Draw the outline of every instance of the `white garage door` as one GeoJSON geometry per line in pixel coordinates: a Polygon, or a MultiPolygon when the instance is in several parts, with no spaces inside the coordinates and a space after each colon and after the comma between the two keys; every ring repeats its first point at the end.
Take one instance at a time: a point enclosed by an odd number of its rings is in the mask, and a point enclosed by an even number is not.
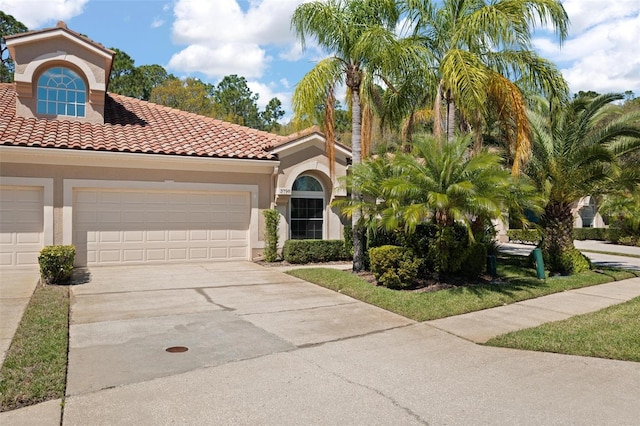
{"type": "Polygon", "coordinates": [[[0,191],[0,267],[21,267],[26,266],[37,267],[38,263],[37,259],[40,251],[44,245],[44,205],[43,201],[44,191],[42,187],[1,186],[0,191]]]}
{"type": "Polygon", "coordinates": [[[73,223],[73,240],[77,250],[76,265],[83,265],[162,262],[177,262],[223,260],[247,260],[249,256],[248,232],[250,220],[250,193],[230,192],[152,191],[109,189],[75,189],[74,194],[73,223]]]}

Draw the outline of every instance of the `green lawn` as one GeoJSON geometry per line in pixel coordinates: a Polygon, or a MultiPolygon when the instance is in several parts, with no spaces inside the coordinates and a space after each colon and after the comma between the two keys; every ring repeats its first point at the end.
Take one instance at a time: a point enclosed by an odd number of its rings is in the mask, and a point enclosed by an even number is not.
{"type": "Polygon", "coordinates": [[[38,285],[27,307],[0,372],[0,411],[5,411],[53,399],[64,397],[66,376],[68,336],[69,288],[65,286],[46,286],[38,285]]]}
{"type": "Polygon", "coordinates": [[[542,325],[538,327],[510,333],[488,340],[487,345],[548,352],[623,360],[640,362],[640,296],[628,302],[610,307],[597,312],[573,317],[566,320],[542,325]]]}
{"type": "Polygon", "coordinates": [[[526,266],[526,258],[516,256],[500,255],[498,262],[498,273],[501,278],[500,282],[458,287],[434,292],[417,292],[393,290],[371,284],[349,272],[325,268],[315,268],[292,270],[289,274],[401,315],[417,321],[429,320],[451,316],[512,303],[566,290],[584,287],[634,277],[632,272],[608,269],[598,272],[591,271],[572,276],[552,277],[543,281],[536,278],[535,270],[526,266]]]}

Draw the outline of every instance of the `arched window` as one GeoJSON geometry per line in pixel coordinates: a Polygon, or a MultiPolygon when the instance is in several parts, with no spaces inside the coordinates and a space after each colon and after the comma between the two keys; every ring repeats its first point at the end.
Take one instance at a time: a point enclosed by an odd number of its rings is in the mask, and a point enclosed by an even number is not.
{"type": "Polygon", "coordinates": [[[85,117],[86,91],[86,87],[85,83],[79,75],[70,69],[63,67],[53,67],[44,72],[38,80],[37,91],[37,114],[58,115],[77,117],[85,117]]]}
{"type": "Polygon", "coordinates": [[[320,182],[311,176],[304,175],[298,177],[293,184],[292,193],[290,203],[291,206],[290,213],[291,224],[290,229],[290,239],[323,239],[324,217],[324,190],[320,182]]]}

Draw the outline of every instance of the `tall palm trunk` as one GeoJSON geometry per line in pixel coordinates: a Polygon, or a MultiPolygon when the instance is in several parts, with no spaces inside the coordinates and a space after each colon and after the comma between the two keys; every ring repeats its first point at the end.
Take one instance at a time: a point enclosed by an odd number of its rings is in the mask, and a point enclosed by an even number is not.
{"type": "MultiPolygon", "coordinates": [[[[362,122],[360,98],[360,78],[358,70],[347,75],[347,84],[351,92],[352,106],[352,165],[360,164],[362,160],[361,134],[362,122]]],[[[357,211],[352,214],[353,247],[354,251],[353,258],[353,272],[360,272],[365,270],[364,241],[364,231],[360,223],[361,213],[357,211]]],[[[352,200],[359,201],[361,194],[354,190],[351,195],[352,200]]]]}
{"type": "Polygon", "coordinates": [[[456,107],[455,102],[452,96],[450,91],[447,91],[446,102],[447,102],[446,117],[446,129],[447,141],[451,142],[454,138],[455,134],[455,125],[456,107]]]}
{"type": "Polygon", "coordinates": [[[548,264],[548,269],[555,271],[562,271],[562,266],[560,262],[561,255],[570,250],[575,249],[572,232],[573,228],[573,216],[571,210],[571,204],[563,202],[549,202],[545,208],[542,218],[543,236],[540,247],[545,255],[545,260],[548,264]]]}

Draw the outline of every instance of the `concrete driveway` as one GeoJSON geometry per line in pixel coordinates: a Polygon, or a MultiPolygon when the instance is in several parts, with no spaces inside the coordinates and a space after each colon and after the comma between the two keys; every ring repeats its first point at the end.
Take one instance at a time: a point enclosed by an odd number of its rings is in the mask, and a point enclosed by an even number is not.
{"type": "MultiPolygon", "coordinates": [[[[83,283],[72,287],[68,388],[62,415],[62,425],[260,424],[265,425],[395,425],[399,424],[462,425],[636,425],[640,416],[640,363],[485,347],[455,336],[434,322],[418,323],[278,272],[247,262],[235,263],[94,268],[76,278],[83,283]],[[186,347],[186,352],[166,352],[171,347],[186,347]]],[[[0,414],[0,424],[60,425],[61,407],[59,400],[0,414]]],[[[639,279],[619,283],[635,295],[639,279]]],[[[597,289],[608,294],[605,286],[597,289]]]]}
{"type": "Polygon", "coordinates": [[[640,363],[625,362],[483,347],[422,323],[418,323],[250,262],[216,264],[94,268],[90,272],[90,282],[73,287],[68,385],[63,417],[63,425],[168,424],[320,424],[324,425],[441,424],[582,424],[637,424],[640,414],[640,363]],[[165,349],[178,346],[189,348],[186,352],[170,353],[165,349]]]}

